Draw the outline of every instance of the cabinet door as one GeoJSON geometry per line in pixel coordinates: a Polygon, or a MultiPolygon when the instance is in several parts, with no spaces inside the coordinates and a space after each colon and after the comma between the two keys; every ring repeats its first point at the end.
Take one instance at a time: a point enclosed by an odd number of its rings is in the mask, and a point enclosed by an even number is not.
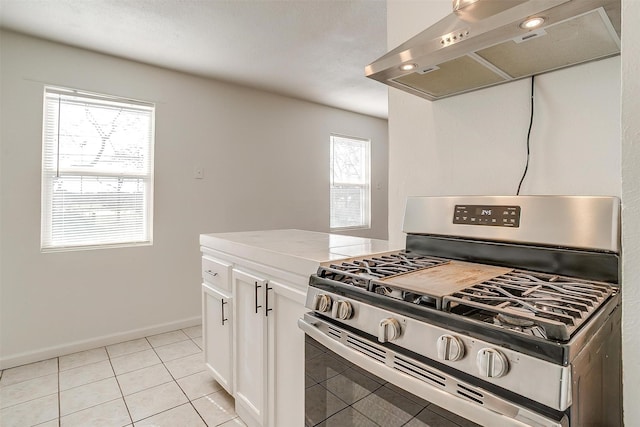
{"type": "Polygon", "coordinates": [[[306,295],[303,291],[271,279],[268,284],[265,306],[268,302],[268,329],[269,337],[268,348],[269,370],[269,423],[270,427],[293,426],[304,426],[305,395],[304,382],[304,332],[297,327],[297,320],[302,317],[306,310],[304,304],[306,295]]]}
{"type": "Polygon", "coordinates": [[[232,306],[230,297],[203,283],[202,288],[202,306],[203,328],[204,360],[207,367],[211,372],[218,383],[229,393],[233,395],[232,370],[232,326],[231,322],[232,316],[232,306]]]}
{"type": "Polygon", "coordinates": [[[266,354],[267,324],[264,309],[264,291],[268,282],[264,279],[234,268],[233,274],[234,314],[234,375],[236,412],[246,424],[252,427],[266,425],[266,387],[267,383],[266,354]]]}

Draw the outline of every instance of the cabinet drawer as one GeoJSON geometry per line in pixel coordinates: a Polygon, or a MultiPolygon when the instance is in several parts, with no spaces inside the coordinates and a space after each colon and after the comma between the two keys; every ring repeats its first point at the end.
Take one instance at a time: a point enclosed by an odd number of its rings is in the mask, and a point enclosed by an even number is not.
{"type": "Polygon", "coordinates": [[[202,277],[205,282],[219,289],[231,292],[231,274],[232,264],[223,261],[217,260],[207,255],[202,257],[202,277]]]}

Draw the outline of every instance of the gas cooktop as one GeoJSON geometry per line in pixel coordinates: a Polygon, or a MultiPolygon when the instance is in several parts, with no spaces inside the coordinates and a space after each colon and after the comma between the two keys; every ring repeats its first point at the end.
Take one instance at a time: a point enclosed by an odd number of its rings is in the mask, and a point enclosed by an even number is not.
{"type": "Polygon", "coordinates": [[[325,264],[318,269],[317,277],[356,287],[378,295],[408,302],[429,309],[439,310],[501,328],[544,339],[566,341],[617,289],[608,283],[591,281],[556,275],[459,261],[420,255],[404,251],[369,257],[350,259],[343,262],[325,264]]]}

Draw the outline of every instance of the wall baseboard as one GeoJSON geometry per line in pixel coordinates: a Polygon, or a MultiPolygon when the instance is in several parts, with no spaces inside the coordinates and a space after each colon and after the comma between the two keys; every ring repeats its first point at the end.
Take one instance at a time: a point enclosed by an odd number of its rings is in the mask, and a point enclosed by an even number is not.
{"type": "Polygon", "coordinates": [[[153,335],[185,328],[201,324],[201,316],[189,318],[180,320],[127,331],[93,338],[45,348],[33,351],[21,353],[0,358],[0,369],[4,370],[10,368],[62,356],[69,354],[92,349],[131,340],[142,338],[153,335]]]}

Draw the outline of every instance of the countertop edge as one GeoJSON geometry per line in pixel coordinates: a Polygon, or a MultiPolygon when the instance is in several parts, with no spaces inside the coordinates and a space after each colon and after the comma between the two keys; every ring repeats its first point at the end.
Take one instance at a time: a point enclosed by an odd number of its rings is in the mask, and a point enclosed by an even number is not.
{"type": "Polygon", "coordinates": [[[360,256],[364,256],[401,249],[384,240],[293,229],[273,230],[200,234],[199,243],[203,247],[278,269],[304,276],[313,274],[321,263],[360,256]]]}

